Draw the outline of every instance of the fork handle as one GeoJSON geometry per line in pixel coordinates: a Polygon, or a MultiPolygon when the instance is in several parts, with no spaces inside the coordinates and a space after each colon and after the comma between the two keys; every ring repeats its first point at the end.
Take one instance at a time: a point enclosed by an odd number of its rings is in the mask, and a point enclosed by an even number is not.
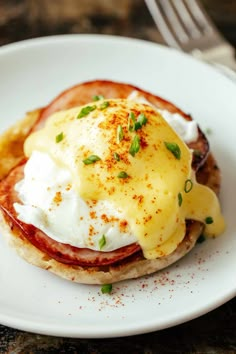
{"type": "Polygon", "coordinates": [[[197,58],[207,62],[213,65],[225,75],[235,82],[236,82],[236,67],[235,52],[232,46],[227,43],[223,42],[220,46],[206,50],[204,52],[197,49],[192,52],[192,55],[197,58]]]}
{"type": "Polygon", "coordinates": [[[235,71],[236,71],[236,67],[235,52],[233,47],[227,43],[223,42],[220,46],[203,51],[196,49],[192,52],[192,55],[198,58],[208,62],[212,64],[212,63],[222,65],[230,68],[235,71]]]}

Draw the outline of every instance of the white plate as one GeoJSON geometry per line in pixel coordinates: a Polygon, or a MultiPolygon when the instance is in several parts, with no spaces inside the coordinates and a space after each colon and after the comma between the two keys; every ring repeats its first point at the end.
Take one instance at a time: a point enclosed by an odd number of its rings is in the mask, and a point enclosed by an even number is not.
{"type": "Polygon", "coordinates": [[[0,322],[11,327],[39,333],[72,337],[111,337],[132,335],[166,328],[195,318],[215,308],[232,298],[236,293],[236,219],[235,215],[236,205],[236,150],[235,146],[236,114],[236,85],[210,67],[183,54],[151,43],[130,39],[90,35],[70,35],[37,39],[6,46],[0,49],[0,127],[2,131],[12,123],[23,116],[25,111],[45,105],[56,95],[66,88],[82,81],[99,78],[110,79],[131,83],[160,95],[172,101],[195,117],[204,129],[211,128],[210,142],[223,172],[223,181],[221,197],[227,224],[227,230],[224,235],[214,240],[209,240],[198,246],[181,261],[169,268],[152,276],[115,285],[113,295],[102,295],[99,286],[78,285],[61,279],[45,271],[29,265],[22,260],[0,238],[0,322]]]}

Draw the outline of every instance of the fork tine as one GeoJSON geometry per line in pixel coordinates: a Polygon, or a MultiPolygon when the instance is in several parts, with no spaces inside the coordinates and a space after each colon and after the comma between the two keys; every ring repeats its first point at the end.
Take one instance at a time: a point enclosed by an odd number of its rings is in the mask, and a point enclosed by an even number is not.
{"type": "Polygon", "coordinates": [[[195,21],[198,25],[201,31],[206,34],[212,33],[213,31],[217,31],[217,30],[213,23],[208,16],[203,8],[197,0],[186,0],[188,8],[192,15],[195,21]]]}
{"type": "MultiPolygon", "coordinates": [[[[193,18],[193,16],[191,10],[187,4],[187,1],[175,0],[173,0],[173,6],[175,6],[175,9],[179,17],[189,36],[193,38],[198,38],[201,36],[201,32],[197,26],[193,18]]],[[[192,0],[190,1],[192,5],[192,7],[194,3],[192,0]]]]}
{"type": "MultiPolygon", "coordinates": [[[[177,15],[174,7],[171,1],[162,0],[158,0],[159,3],[161,7],[163,14],[163,15],[171,28],[172,28],[173,32],[177,38],[177,39],[180,43],[184,43],[188,40],[188,36],[185,29],[179,19],[177,15]]],[[[181,2],[181,0],[178,1],[181,2]]]]}
{"type": "Polygon", "coordinates": [[[190,37],[197,38],[201,36],[201,33],[190,14],[189,10],[183,0],[145,0],[147,6],[152,14],[153,18],[161,33],[168,45],[180,49],[186,43],[189,41],[190,37]]]}
{"type": "Polygon", "coordinates": [[[155,0],[145,0],[147,6],[149,10],[152,15],[154,20],[162,35],[168,45],[175,48],[180,49],[182,49],[181,48],[173,32],[171,31],[169,23],[167,23],[165,17],[164,17],[159,5],[157,4],[155,0]]]}

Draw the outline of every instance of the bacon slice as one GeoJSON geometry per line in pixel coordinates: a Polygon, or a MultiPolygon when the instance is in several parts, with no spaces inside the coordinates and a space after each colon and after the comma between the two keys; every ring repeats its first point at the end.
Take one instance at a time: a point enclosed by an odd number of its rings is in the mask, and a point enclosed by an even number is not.
{"type": "Polygon", "coordinates": [[[140,246],[135,243],[110,252],[101,252],[83,248],[79,248],[66,244],[61,243],[54,240],[49,237],[43,232],[32,225],[26,224],[17,219],[17,216],[12,203],[19,202],[17,195],[14,189],[15,184],[21,179],[23,178],[23,172],[24,164],[13,169],[10,173],[0,184],[0,207],[3,211],[10,222],[16,227],[21,238],[26,238],[35,246],[49,256],[63,263],[84,266],[102,266],[114,264],[140,251],[140,246]]]}
{"type": "MultiPolygon", "coordinates": [[[[158,108],[167,110],[173,113],[179,113],[187,120],[192,120],[191,116],[187,114],[171,103],[157,96],[142,90],[132,85],[125,84],[104,80],[95,80],[97,81],[86,82],[72,87],[64,91],[43,109],[40,114],[37,122],[33,129],[36,130],[42,127],[49,116],[58,111],[64,110],[89,103],[95,95],[102,95],[105,99],[114,98],[127,98],[132,91],[137,91],[147,100],[158,108]]],[[[209,150],[209,146],[208,141],[199,127],[199,135],[197,141],[187,145],[194,150],[192,165],[193,169],[197,170],[205,163],[209,150]]]]}

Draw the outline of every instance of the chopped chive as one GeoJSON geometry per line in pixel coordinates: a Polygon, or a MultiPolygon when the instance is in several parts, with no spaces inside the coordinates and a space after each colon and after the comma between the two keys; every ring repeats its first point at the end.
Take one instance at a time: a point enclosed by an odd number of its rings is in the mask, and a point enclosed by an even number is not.
{"type": "Polygon", "coordinates": [[[174,155],[176,159],[180,160],[181,156],[181,151],[179,145],[175,143],[168,142],[164,142],[165,145],[168,150],[174,155]]]}
{"type": "Polygon", "coordinates": [[[116,161],[120,161],[120,155],[118,153],[114,152],[113,156],[116,161]]]}
{"type": "Polygon", "coordinates": [[[64,137],[64,135],[62,131],[61,133],[57,135],[55,139],[56,143],[58,143],[62,141],[64,137]]]}
{"type": "Polygon", "coordinates": [[[106,244],[106,238],[104,234],[103,234],[99,241],[99,245],[100,251],[106,244]]]}
{"type": "Polygon", "coordinates": [[[86,116],[91,112],[96,109],[96,105],[92,105],[94,106],[89,106],[83,107],[77,117],[77,119],[78,119],[82,118],[86,116]]]}
{"type": "Polygon", "coordinates": [[[109,102],[108,101],[104,101],[99,107],[102,111],[103,110],[109,106],[109,102]]]}
{"type": "Polygon", "coordinates": [[[123,140],[124,136],[123,129],[121,125],[118,125],[117,130],[117,143],[119,143],[123,140]]]}
{"type": "Polygon", "coordinates": [[[96,155],[90,155],[89,157],[83,160],[83,163],[86,165],[92,164],[102,159],[99,159],[101,158],[96,155]]]}
{"type": "Polygon", "coordinates": [[[147,121],[147,120],[146,116],[142,113],[137,117],[137,121],[134,124],[133,130],[137,131],[137,130],[141,129],[143,125],[146,125],[147,121]]]}
{"type": "Polygon", "coordinates": [[[136,121],[135,120],[135,114],[132,112],[130,112],[128,120],[128,130],[131,131],[136,131],[142,128],[143,125],[146,125],[147,121],[148,121],[146,117],[143,113],[139,114],[136,121]],[[132,125],[131,123],[131,119],[133,123],[132,125]]]}
{"type": "Polygon", "coordinates": [[[202,243],[206,240],[206,237],[204,235],[200,235],[197,240],[197,243],[201,244],[202,243]]]}
{"type": "Polygon", "coordinates": [[[129,175],[124,171],[122,171],[118,173],[117,177],[119,178],[123,178],[124,179],[129,177],[129,175]]]}
{"type": "Polygon", "coordinates": [[[135,114],[132,112],[130,112],[128,119],[128,129],[129,131],[133,131],[134,130],[135,118],[135,114]],[[134,124],[131,124],[131,120],[133,123],[134,124]]]}
{"type": "Polygon", "coordinates": [[[209,216],[205,218],[205,223],[208,224],[212,224],[213,222],[213,218],[210,216],[209,216]]]}
{"type": "Polygon", "coordinates": [[[142,125],[138,122],[136,121],[134,124],[133,130],[137,131],[138,130],[142,128],[142,125]]]}
{"type": "Polygon", "coordinates": [[[131,144],[129,151],[130,154],[134,157],[137,152],[139,151],[140,147],[140,139],[138,135],[135,135],[131,144]]]}
{"type": "Polygon", "coordinates": [[[104,96],[102,95],[94,95],[92,98],[93,101],[98,101],[104,99],[104,96]]]}
{"type": "Polygon", "coordinates": [[[103,286],[102,284],[101,291],[104,295],[105,294],[110,294],[112,290],[112,284],[104,284],[103,286]]]}
{"type": "Polygon", "coordinates": [[[135,121],[135,114],[131,111],[129,115],[129,117],[134,123],[135,121]]]}
{"type": "Polygon", "coordinates": [[[187,179],[185,182],[184,189],[185,193],[189,193],[192,189],[193,187],[193,183],[191,179],[187,179]]]}
{"type": "Polygon", "coordinates": [[[146,116],[142,113],[137,117],[137,122],[135,124],[135,130],[141,129],[143,125],[146,125],[147,121],[147,120],[146,116]]]}
{"type": "Polygon", "coordinates": [[[180,193],[178,193],[178,205],[181,206],[182,205],[183,197],[182,199],[182,194],[180,193]]]}

